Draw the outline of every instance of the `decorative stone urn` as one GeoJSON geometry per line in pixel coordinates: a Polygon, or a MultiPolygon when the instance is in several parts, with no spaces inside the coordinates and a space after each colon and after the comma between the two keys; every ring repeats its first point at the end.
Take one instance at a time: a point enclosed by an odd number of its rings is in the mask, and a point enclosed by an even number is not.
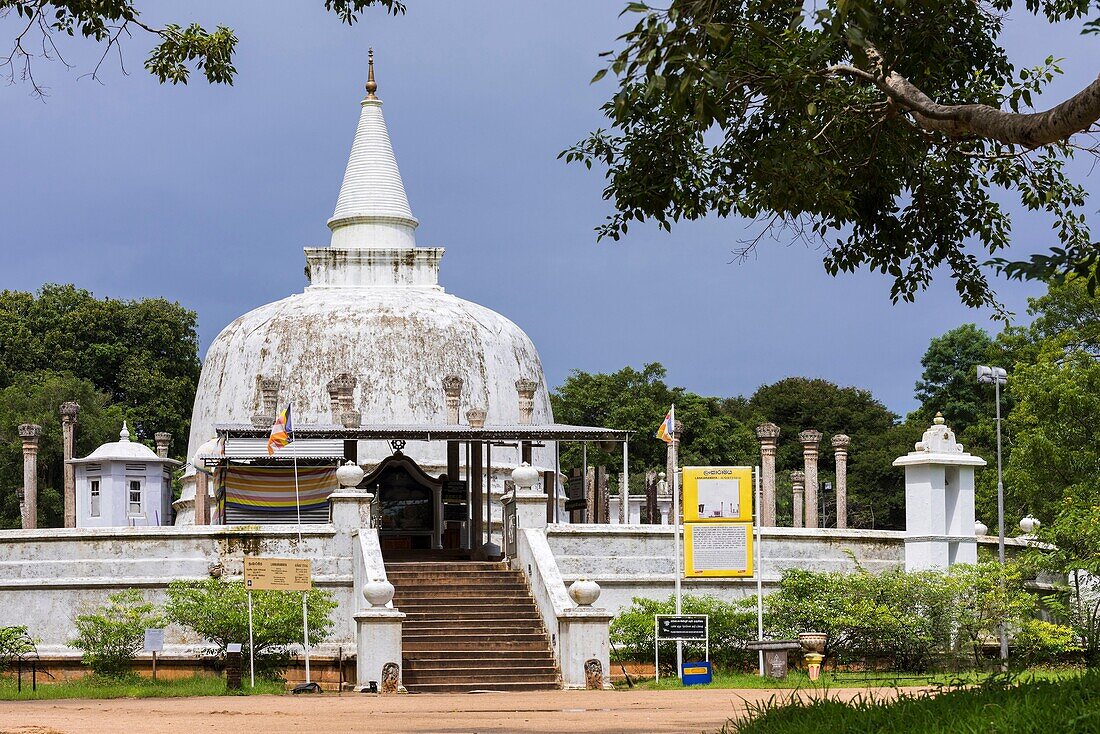
{"type": "Polygon", "coordinates": [[[394,586],[386,580],[378,579],[374,579],[364,584],[362,591],[364,598],[374,607],[383,607],[391,601],[395,592],[394,586]]]}
{"type": "Polygon", "coordinates": [[[974,526],[974,531],[976,536],[984,536],[988,535],[989,531],[988,526],[979,520],[976,520],[974,526]]]}
{"type": "Polygon", "coordinates": [[[578,579],[571,584],[568,590],[570,596],[578,606],[584,607],[591,606],[599,597],[601,593],[601,588],[596,582],[586,579],[578,579]]]}
{"type": "Polygon", "coordinates": [[[525,490],[530,490],[538,481],[540,477],[539,471],[526,462],[523,462],[521,465],[516,467],[511,474],[512,479],[518,489],[525,490]]]}
{"type": "Polygon", "coordinates": [[[826,633],[814,632],[803,632],[798,635],[798,641],[806,652],[812,653],[823,654],[827,639],[826,633]]]}
{"type": "Polygon", "coordinates": [[[362,480],[365,475],[364,471],[354,462],[348,461],[336,470],[336,477],[341,487],[348,488],[356,487],[362,480]]]}

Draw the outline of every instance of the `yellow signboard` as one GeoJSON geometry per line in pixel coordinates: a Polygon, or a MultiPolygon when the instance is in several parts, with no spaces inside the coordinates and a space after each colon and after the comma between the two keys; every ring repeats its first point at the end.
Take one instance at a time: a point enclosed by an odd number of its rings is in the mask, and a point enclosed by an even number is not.
{"type": "Polygon", "coordinates": [[[311,590],[311,564],[309,559],[294,559],[244,556],[244,577],[246,590],[273,590],[306,591],[311,590]]]}
{"type": "Polygon", "coordinates": [[[754,572],[753,563],[753,526],[751,522],[728,522],[685,523],[685,576],[690,577],[752,577],[754,572]]]}
{"type": "Polygon", "coordinates": [[[710,522],[753,521],[753,471],[751,467],[684,467],[683,472],[683,514],[685,522],[710,522]]]}

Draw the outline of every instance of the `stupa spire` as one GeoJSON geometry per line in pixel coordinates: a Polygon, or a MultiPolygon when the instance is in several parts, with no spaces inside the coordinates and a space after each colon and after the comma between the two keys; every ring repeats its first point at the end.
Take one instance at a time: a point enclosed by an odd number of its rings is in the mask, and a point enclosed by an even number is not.
{"type": "Polygon", "coordinates": [[[332,231],[331,247],[360,249],[378,247],[415,247],[414,229],[419,225],[411,212],[382,111],[382,101],[376,96],[377,86],[375,79],[373,49],[368,52],[368,80],[366,84],[366,96],[361,103],[361,115],[334,214],[327,224],[332,231]]]}

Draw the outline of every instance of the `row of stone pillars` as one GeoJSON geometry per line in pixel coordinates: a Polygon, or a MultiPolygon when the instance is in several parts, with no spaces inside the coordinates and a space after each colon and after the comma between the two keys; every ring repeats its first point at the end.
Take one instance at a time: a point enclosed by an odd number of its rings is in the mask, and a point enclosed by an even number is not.
{"type": "MultiPolygon", "coordinates": [[[[38,469],[38,456],[42,431],[41,424],[19,424],[18,433],[21,439],[24,464],[24,478],[20,506],[22,529],[37,529],[38,469]]],[[[69,528],[76,527],[75,469],[71,462],[74,457],[75,429],[80,408],[78,403],[71,401],[62,404],[59,409],[62,432],[63,454],[63,493],[64,509],[63,513],[64,527],[69,528]]],[[[158,457],[167,458],[172,434],[165,432],[159,432],[154,435],[158,457]]]]}
{"type": "MultiPolygon", "coordinates": [[[[818,430],[810,429],[799,432],[798,437],[803,449],[804,470],[791,471],[793,495],[793,527],[817,528],[820,524],[819,517],[818,447],[823,436],[818,430]]],[[[780,427],[773,423],[765,423],[755,428],[761,451],[761,525],[766,526],[776,526],[776,517],[775,459],[780,427]]],[[[847,529],[847,458],[850,447],[850,436],[838,434],[832,438],[836,467],[837,529],[847,529]]]]}

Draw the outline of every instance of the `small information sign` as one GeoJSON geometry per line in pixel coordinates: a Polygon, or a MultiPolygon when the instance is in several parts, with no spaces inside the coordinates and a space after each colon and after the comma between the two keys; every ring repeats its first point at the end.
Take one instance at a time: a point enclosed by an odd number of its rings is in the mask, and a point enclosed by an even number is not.
{"type": "Polygon", "coordinates": [[[465,504],[468,499],[468,490],[466,481],[456,480],[447,480],[443,482],[441,493],[443,503],[465,504]]]}
{"type": "Polygon", "coordinates": [[[462,504],[444,504],[443,509],[443,517],[444,521],[459,522],[467,521],[469,518],[469,512],[468,505],[464,503],[462,504]]]}
{"type": "Polygon", "coordinates": [[[585,493],[584,478],[580,476],[576,476],[568,479],[565,486],[566,494],[565,511],[571,511],[582,510],[587,508],[585,493]]]}
{"type": "Polygon", "coordinates": [[[681,677],[683,685],[704,685],[712,682],[712,667],[710,662],[686,662],[682,664],[681,673],[681,677]]]}
{"type": "Polygon", "coordinates": [[[708,615],[656,615],[656,635],[658,640],[669,641],[706,641],[708,637],[708,615]]]}
{"type": "Polygon", "coordinates": [[[144,632],[144,636],[143,651],[149,653],[158,653],[163,651],[165,630],[162,628],[147,628],[144,632]]]}
{"type": "Polygon", "coordinates": [[[246,590],[270,590],[307,591],[312,588],[310,559],[293,559],[244,556],[244,577],[246,590]]]}
{"type": "Polygon", "coordinates": [[[690,577],[753,577],[753,541],[752,524],[748,522],[730,522],[712,523],[685,523],[685,574],[690,577]]]}

